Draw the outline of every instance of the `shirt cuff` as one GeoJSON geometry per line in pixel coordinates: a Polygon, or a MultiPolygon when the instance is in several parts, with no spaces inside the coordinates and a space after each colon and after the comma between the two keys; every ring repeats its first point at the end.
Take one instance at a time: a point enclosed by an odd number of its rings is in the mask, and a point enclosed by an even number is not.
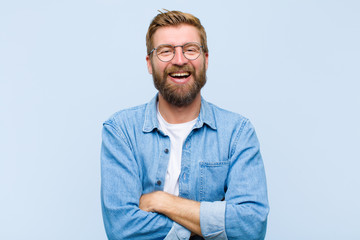
{"type": "Polygon", "coordinates": [[[191,233],[189,230],[175,222],[174,222],[172,227],[167,235],[164,239],[165,240],[188,240],[190,237],[191,233]]]}
{"type": "Polygon", "coordinates": [[[213,239],[220,240],[227,240],[227,236],[225,230],[225,219],[226,201],[218,201],[214,202],[201,202],[200,207],[200,224],[201,230],[203,237],[207,240],[213,239]]]}

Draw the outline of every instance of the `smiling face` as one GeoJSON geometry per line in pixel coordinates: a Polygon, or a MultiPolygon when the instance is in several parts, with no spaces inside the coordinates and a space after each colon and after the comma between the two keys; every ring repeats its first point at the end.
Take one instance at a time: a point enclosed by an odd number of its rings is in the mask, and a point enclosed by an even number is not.
{"type": "MultiPolygon", "coordinates": [[[[181,107],[191,104],[200,93],[201,88],[206,84],[206,71],[208,63],[208,54],[201,53],[201,54],[196,60],[189,60],[183,55],[181,47],[175,47],[175,56],[170,62],[161,62],[154,52],[146,58],[149,73],[153,75],[154,85],[159,90],[159,94],[169,103],[176,106],[181,107]]],[[[200,43],[200,38],[199,31],[193,26],[185,24],[180,24],[182,25],[162,27],[157,30],[153,36],[153,45],[156,47],[163,44],[170,44],[174,46],[181,45],[191,42],[200,43]]]]}

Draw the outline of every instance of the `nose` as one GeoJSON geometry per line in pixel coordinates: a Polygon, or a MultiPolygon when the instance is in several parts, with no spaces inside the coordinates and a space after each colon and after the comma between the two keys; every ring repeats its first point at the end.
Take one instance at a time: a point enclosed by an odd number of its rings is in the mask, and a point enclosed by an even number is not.
{"type": "Polygon", "coordinates": [[[181,46],[176,46],[175,49],[175,55],[173,59],[172,60],[172,64],[177,65],[185,65],[189,60],[184,56],[183,51],[181,46]]]}

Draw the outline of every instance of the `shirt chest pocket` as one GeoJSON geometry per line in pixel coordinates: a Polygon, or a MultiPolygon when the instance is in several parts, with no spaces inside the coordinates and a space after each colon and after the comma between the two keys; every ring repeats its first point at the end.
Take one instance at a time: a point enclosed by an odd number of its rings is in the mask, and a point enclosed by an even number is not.
{"type": "Polygon", "coordinates": [[[222,161],[218,162],[199,162],[200,166],[200,201],[219,201],[224,199],[226,186],[226,181],[229,169],[230,161],[222,161]]]}

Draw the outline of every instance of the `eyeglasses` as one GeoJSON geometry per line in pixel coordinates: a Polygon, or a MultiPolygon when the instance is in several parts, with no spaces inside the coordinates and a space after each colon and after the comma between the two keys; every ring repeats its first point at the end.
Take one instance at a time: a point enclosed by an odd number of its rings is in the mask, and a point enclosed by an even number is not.
{"type": "Polygon", "coordinates": [[[164,62],[168,62],[172,60],[174,58],[175,54],[175,48],[177,47],[181,47],[184,57],[188,59],[189,60],[194,60],[198,58],[200,56],[202,47],[199,43],[194,42],[190,42],[183,45],[178,45],[174,46],[169,44],[164,44],[160,45],[156,48],[152,49],[149,54],[150,56],[155,50],[155,53],[159,60],[164,62]]]}

